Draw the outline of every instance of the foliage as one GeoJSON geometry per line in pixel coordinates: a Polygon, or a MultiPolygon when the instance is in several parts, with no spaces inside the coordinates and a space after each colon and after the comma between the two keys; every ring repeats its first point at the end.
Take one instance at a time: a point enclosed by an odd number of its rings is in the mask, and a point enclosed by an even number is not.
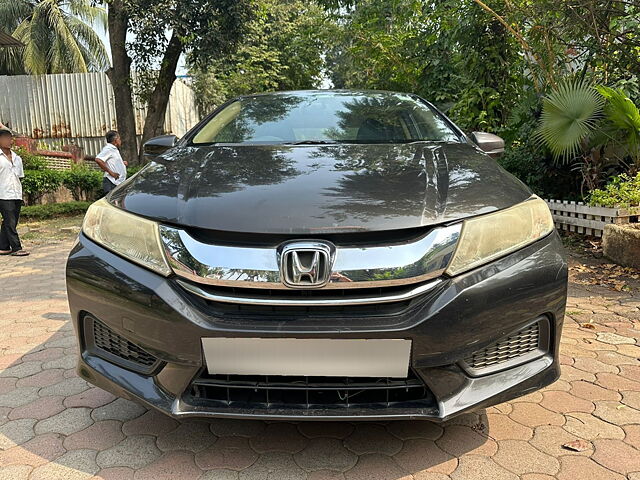
{"type": "MultiPolygon", "coordinates": [[[[114,90],[115,107],[124,126],[121,130],[122,139],[130,155],[136,142],[132,93],[131,65],[137,74],[137,88],[142,99],[147,102],[147,107],[141,144],[152,137],[164,133],[164,121],[170,93],[180,60],[185,53],[188,57],[191,65],[199,67],[234,50],[243,34],[246,24],[251,17],[254,0],[102,0],[109,4],[108,18],[110,42],[112,47],[113,67],[108,71],[114,90]]],[[[143,157],[140,150],[138,159],[143,157]]],[[[136,162],[131,154],[131,161],[136,162]]]]}
{"type": "Polygon", "coordinates": [[[276,0],[259,0],[254,17],[247,25],[245,34],[237,49],[211,62],[203,69],[193,68],[194,84],[201,112],[209,112],[228,99],[243,94],[268,91],[312,88],[319,85],[324,65],[322,54],[327,48],[326,41],[328,36],[324,34],[330,26],[322,9],[316,3],[299,0],[291,0],[284,2],[276,0]]]}
{"type": "Polygon", "coordinates": [[[624,174],[619,175],[613,178],[611,182],[603,189],[596,189],[591,192],[588,198],[589,204],[594,206],[617,207],[627,208],[640,206],[640,173],[637,173],[634,177],[624,174]]]}
{"type": "Polygon", "coordinates": [[[21,209],[21,217],[32,219],[46,219],[61,216],[68,216],[80,214],[85,212],[91,204],[91,202],[81,201],[75,201],[73,202],[66,202],[38,205],[26,206],[21,209]]]}
{"type": "Polygon", "coordinates": [[[74,200],[79,201],[83,200],[87,201],[94,200],[100,189],[102,184],[102,173],[85,165],[73,165],[71,169],[63,172],[62,177],[62,183],[72,194],[74,200]]]}
{"type": "Polygon", "coordinates": [[[107,51],[93,25],[99,24],[106,25],[106,13],[103,9],[85,0],[0,0],[0,25],[11,31],[13,36],[24,44],[24,48],[0,49],[0,71],[12,74],[26,73],[31,74],[66,73],[97,71],[105,70],[109,63],[107,51]]]}
{"type": "Polygon", "coordinates": [[[620,150],[614,154],[622,160],[627,157],[631,159],[631,162],[640,167],[640,110],[621,89],[615,89],[603,86],[596,86],[597,90],[606,101],[604,114],[607,121],[602,127],[601,134],[605,137],[600,140],[600,143],[607,144],[612,144],[620,150]]]}
{"type": "Polygon", "coordinates": [[[572,81],[561,84],[544,98],[540,125],[536,134],[545,144],[556,158],[567,160],[574,159],[584,150],[595,130],[599,127],[599,123],[604,107],[604,99],[593,86],[583,81],[572,81]]]}
{"type": "Polygon", "coordinates": [[[245,25],[252,16],[252,0],[197,0],[188,2],[180,0],[126,0],[125,11],[130,20],[130,32],[136,36],[128,41],[127,47],[132,57],[136,71],[143,75],[157,69],[157,61],[162,62],[171,40],[168,31],[178,38],[181,52],[188,54],[190,62],[197,65],[216,59],[222,54],[233,51],[245,30],[245,25]],[[157,28],[160,24],[165,28],[157,28]]]}
{"type": "Polygon", "coordinates": [[[342,35],[334,35],[340,42],[327,53],[333,64],[330,74],[333,82],[337,87],[386,89],[414,92],[428,99],[447,112],[463,128],[469,130],[498,130],[508,118],[509,111],[526,81],[523,72],[524,64],[516,43],[498,21],[489,16],[473,2],[460,3],[449,0],[428,3],[417,0],[395,0],[388,2],[377,0],[362,0],[349,9],[337,9],[335,15],[342,35]]]}
{"type": "Polygon", "coordinates": [[[61,186],[63,176],[61,171],[48,169],[42,170],[25,170],[25,176],[22,180],[23,191],[26,197],[28,205],[33,205],[39,202],[45,194],[55,192],[61,186]]]}
{"type": "Polygon", "coordinates": [[[640,112],[623,91],[602,86],[594,86],[581,82],[568,83],[562,84],[545,98],[540,124],[536,134],[557,158],[561,158],[566,161],[579,160],[584,183],[590,190],[598,186],[602,179],[607,176],[607,168],[618,165],[633,165],[636,169],[640,164],[640,112]]]}
{"type": "MultiPolygon", "coordinates": [[[[501,163],[540,193],[548,192],[558,198],[578,199],[582,183],[596,185],[613,172],[620,173],[634,153],[630,129],[624,135],[609,129],[607,146],[586,159],[582,154],[590,148],[584,130],[591,125],[576,111],[562,111],[564,126],[572,125],[574,140],[563,146],[556,137],[556,152],[532,141],[541,98],[567,83],[586,85],[602,84],[626,91],[631,101],[640,102],[640,0],[614,0],[606,2],[595,0],[472,0],[468,2],[405,0],[324,0],[323,4],[332,13],[336,29],[327,56],[330,77],[335,87],[388,89],[414,92],[433,102],[467,132],[475,130],[491,131],[506,137],[507,149],[501,163]],[[562,165],[553,160],[564,147],[570,152],[562,165]]],[[[602,95],[589,91],[590,101],[604,104],[601,116],[609,116],[602,95]]],[[[628,111],[622,122],[630,127],[634,113],[628,111]]],[[[563,132],[550,127],[546,132],[549,136],[563,132]]],[[[587,104],[573,104],[572,108],[587,108],[587,104]]]]}
{"type": "MultiPolygon", "coordinates": [[[[524,74],[525,64],[517,47],[517,43],[497,20],[488,17],[484,11],[474,3],[471,3],[459,13],[459,18],[451,29],[451,41],[458,52],[455,58],[461,85],[458,94],[454,96],[455,103],[449,113],[463,129],[499,132],[501,128],[505,124],[521,93],[530,81],[524,74]]],[[[428,97],[428,90],[423,94],[428,97]]]]}
{"type": "Polygon", "coordinates": [[[640,58],[637,51],[640,46],[637,34],[640,27],[640,3],[636,0],[613,0],[605,2],[597,0],[579,0],[493,1],[485,3],[481,0],[473,0],[490,15],[501,22],[519,44],[536,88],[541,92],[558,85],[558,80],[570,74],[578,74],[583,78],[588,72],[596,82],[610,83],[619,79],[630,79],[640,75],[640,58]]]}
{"type": "Polygon", "coordinates": [[[49,167],[44,157],[41,156],[29,151],[23,147],[19,147],[14,150],[22,159],[23,165],[24,170],[43,170],[49,167]]]}
{"type": "Polygon", "coordinates": [[[524,182],[538,195],[549,198],[562,199],[571,199],[572,192],[575,192],[579,183],[575,180],[575,175],[570,166],[556,164],[545,147],[533,139],[541,108],[541,101],[539,97],[530,91],[528,95],[524,95],[516,106],[512,109],[511,114],[503,130],[503,135],[507,144],[505,154],[497,160],[504,168],[524,182]]]}
{"type": "Polygon", "coordinates": [[[132,165],[126,167],[127,174],[127,178],[129,178],[135,174],[143,168],[143,166],[139,165],[130,166],[132,165]]]}

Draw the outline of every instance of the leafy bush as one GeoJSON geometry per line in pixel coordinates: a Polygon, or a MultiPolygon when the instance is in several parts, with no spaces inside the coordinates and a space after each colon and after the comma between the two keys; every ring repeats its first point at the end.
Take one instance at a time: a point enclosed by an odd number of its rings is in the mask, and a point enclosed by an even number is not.
{"type": "Polygon", "coordinates": [[[592,191],[589,196],[588,201],[590,205],[598,206],[627,208],[640,206],[640,172],[634,177],[624,174],[616,176],[604,189],[597,189],[592,191]]]}
{"type": "Polygon", "coordinates": [[[39,202],[40,200],[45,194],[54,192],[61,186],[63,174],[59,171],[50,169],[46,169],[42,170],[25,170],[25,176],[22,180],[23,191],[26,196],[28,205],[33,205],[39,202]]]}
{"type": "Polygon", "coordinates": [[[21,217],[32,219],[46,219],[58,216],[66,216],[85,213],[91,202],[79,202],[68,202],[29,206],[23,207],[21,211],[21,217]]]}
{"type": "Polygon", "coordinates": [[[23,147],[19,147],[15,149],[17,154],[21,157],[23,164],[23,168],[26,170],[44,170],[48,168],[47,162],[45,158],[41,156],[31,152],[27,150],[23,147]]]}
{"type": "Polygon", "coordinates": [[[143,165],[135,165],[133,166],[128,166],[126,170],[127,170],[127,178],[129,178],[135,174],[143,168],[143,165]]]}
{"type": "Polygon", "coordinates": [[[102,173],[85,165],[73,165],[71,169],[64,172],[62,178],[62,183],[71,193],[75,201],[90,201],[95,199],[101,187],[102,179],[102,173]]]}

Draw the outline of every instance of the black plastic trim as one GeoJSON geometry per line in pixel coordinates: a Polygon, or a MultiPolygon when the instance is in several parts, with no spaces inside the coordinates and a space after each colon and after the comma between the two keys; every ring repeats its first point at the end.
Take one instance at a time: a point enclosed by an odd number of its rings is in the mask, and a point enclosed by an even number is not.
{"type": "Polygon", "coordinates": [[[128,360],[105,350],[95,344],[94,323],[96,321],[100,322],[108,328],[113,331],[106,323],[102,322],[90,314],[85,314],[82,319],[84,344],[86,352],[90,355],[94,355],[112,363],[137,373],[145,375],[152,375],[158,372],[165,363],[159,359],[119,333],[114,331],[114,333],[120,336],[129,342],[135,345],[140,349],[157,360],[150,366],[146,366],[136,362],[128,360]]]}
{"type": "Polygon", "coordinates": [[[490,367],[482,368],[474,368],[469,365],[462,359],[459,363],[462,369],[469,375],[473,377],[477,377],[495,373],[509,369],[537,359],[545,355],[550,351],[551,343],[551,334],[549,318],[545,315],[542,315],[507,334],[485,347],[485,349],[537,323],[539,324],[539,329],[538,348],[527,353],[490,367]]]}

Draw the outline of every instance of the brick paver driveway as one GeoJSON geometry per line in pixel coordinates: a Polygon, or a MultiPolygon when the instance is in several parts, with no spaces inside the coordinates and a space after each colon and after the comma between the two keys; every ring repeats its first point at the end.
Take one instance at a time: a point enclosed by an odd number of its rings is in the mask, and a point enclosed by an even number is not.
{"type": "Polygon", "coordinates": [[[219,420],[179,422],[88,385],[74,374],[76,346],[68,315],[63,274],[68,243],[38,248],[30,258],[0,258],[0,479],[9,479],[134,478],[165,479],[411,479],[432,480],[459,479],[589,479],[640,479],[640,301],[639,294],[580,283],[580,264],[574,270],[562,347],[564,369],[560,380],[545,390],[487,410],[463,416],[441,427],[428,422],[352,423],[297,423],[219,420]],[[575,453],[561,446],[577,439],[586,440],[586,449],[575,453]]]}

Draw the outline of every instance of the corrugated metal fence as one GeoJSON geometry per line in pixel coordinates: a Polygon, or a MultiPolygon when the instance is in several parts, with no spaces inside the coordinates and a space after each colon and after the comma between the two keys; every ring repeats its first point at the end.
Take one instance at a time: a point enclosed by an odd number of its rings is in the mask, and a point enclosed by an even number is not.
{"type": "MultiPolygon", "coordinates": [[[[35,138],[53,149],[67,143],[74,143],[83,148],[87,155],[96,155],[104,143],[104,135],[108,130],[117,128],[113,91],[109,80],[105,73],[88,73],[86,74],[64,74],[33,76],[0,76],[0,93],[3,99],[0,103],[0,121],[10,125],[13,130],[20,134],[35,138]]],[[[172,88],[165,123],[166,132],[181,136],[199,120],[193,91],[183,80],[177,79],[172,88]]],[[[138,107],[136,111],[136,125],[138,134],[141,135],[145,116],[145,107],[138,107]]]]}

